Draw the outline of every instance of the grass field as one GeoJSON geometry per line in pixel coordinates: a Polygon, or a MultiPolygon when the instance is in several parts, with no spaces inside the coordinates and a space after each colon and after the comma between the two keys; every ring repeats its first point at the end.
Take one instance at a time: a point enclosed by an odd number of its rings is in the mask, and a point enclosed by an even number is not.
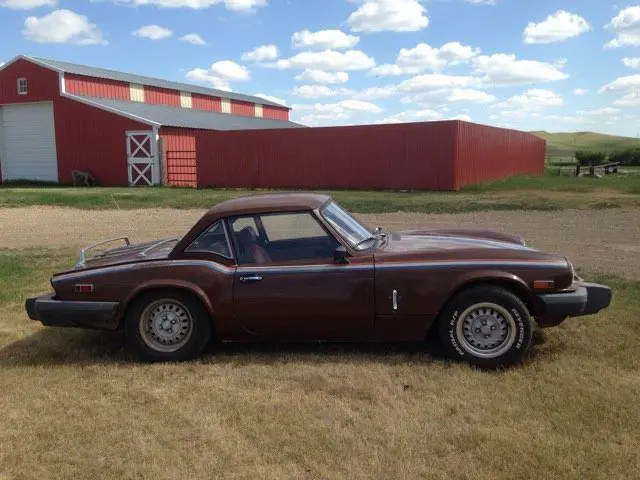
{"type": "MultiPolygon", "coordinates": [[[[614,176],[598,179],[567,177],[549,174],[539,177],[513,177],[480,185],[467,187],[461,192],[421,192],[341,191],[330,191],[335,199],[352,211],[362,213],[379,213],[400,211],[430,213],[450,213],[495,210],[559,210],[569,208],[603,208],[640,204],[640,175],[614,176]]],[[[0,207],[20,207],[34,205],[65,206],[86,209],[123,209],[153,207],[182,208],[208,208],[220,201],[237,196],[262,192],[236,189],[122,188],[23,187],[3,186],[0,190],[0,207]]]]}
{"type": "Polygon", "coordinates": [[[316,479],[335,478],[361,479],[636,478],[640,467],[638,397],[640,393],[640,322],[640,282],[603,277],[616,289],[612,309],[593,318],[569,320],[564,326],[536,333],[534,350],[522,366],[505,372],[485,373],[441,360],[431,349],[416,345],[299,345],[225,346],[214,348],[199,361],[172,365],[147,365],[136,362],[123,346],[121,334],[44,328],[28,320],[23,311],[24,296],[48,289],[49,272],[72,263],[75,251],[35,249],[0,253],[0,479],[81,478],[85,479],[266,478],[316,479]]]}
{"type": "Polygon", "coordinates": [[[590,132],[574,132],[553,133],[542,131],[536,131],[532,133],[547,140],[547,158],[572,158],[576,150],[587,150],[605,152],[609,153],[615,151],[640,146],[640,140],[632,137],[623,137],[590,132]]]}

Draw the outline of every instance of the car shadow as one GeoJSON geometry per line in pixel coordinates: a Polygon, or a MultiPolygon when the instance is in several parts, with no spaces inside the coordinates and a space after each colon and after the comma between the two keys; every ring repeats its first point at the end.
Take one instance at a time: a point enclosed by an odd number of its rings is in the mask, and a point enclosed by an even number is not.
{"type": "MultiPolygon", "coordinates": [[[[271,364],[294,361],[308,363],[347,363],[367,361],[389,364],[408,362],[430,363],[435,362],[446,362],[437,339],[430,335],[425,342],[393,343],[328,342],[314,343],[285,342],[251,343],[228,343],[212,342],[197,361],[202,363],[271,364]]],[[[50,328],[38,332],[0,348],[0,367],[22,366],[89,365],[104,363],[117,364],[139,364],[143,362],[126,346],[123,331],[111,332],[83,330],[78,329],[50,328]]],[[[530,357],[536,355],[537,346],[545,343],[544,333],[537,331],[534,337],[530,357]]]]}

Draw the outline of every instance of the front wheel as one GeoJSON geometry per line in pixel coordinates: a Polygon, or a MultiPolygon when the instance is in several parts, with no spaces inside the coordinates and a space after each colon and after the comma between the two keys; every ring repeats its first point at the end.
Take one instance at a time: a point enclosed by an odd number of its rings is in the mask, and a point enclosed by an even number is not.
{"type": "Polygon", "coordinates": [[[451,299],[440,315],[438,322],[439,336],[446,354],[451,358],[465,360],[473,365],[491,369],[510,366],[519,362],[528,349],[531,343],[533,327],[531,317],[526,307],[518,297],[504,288],[489,286],[477,286],[461,292],[451,299]]]}
{"type": "Polygon", "coordinates": [[[199,300],[188,294],[181,292],[151,292],[135,300],[127,312],[125,320],[125,332],[128,343],[143,359],[150,361],[176,361],[192,359],[201,353],[212,335],[211,319],[208,312],[199,300]]]}

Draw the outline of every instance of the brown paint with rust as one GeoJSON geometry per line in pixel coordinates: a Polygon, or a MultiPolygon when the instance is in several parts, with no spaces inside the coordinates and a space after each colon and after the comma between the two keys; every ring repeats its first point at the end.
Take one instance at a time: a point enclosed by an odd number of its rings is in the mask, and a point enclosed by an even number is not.
{"type": "MultiPolygon", "coordinates": [[[[573,282],[573,272],[564,256],[540,252],[526,247],[520,237],[496,232],[457,230],[430,230],[387,233],[372,250],[360,251],[352,249],[321,215],[319,210],[332,199],[324,195],[297,193],[260,195],[235,199],[217,205],[204,215],[181,239],[167,242],[141,257],[146,246],[132,246],[107,252],[105,256],[89,259],[82,268],[54,275],[51,283],[59,300],[88,300],[120,303],[119,313],[113,322],[98,327],[114,330],[121,325],[127,306],[142,292],[158,289],[183,289],[195,295],[208,307],[218,339],[226,341],[281,340],[330,340],[409,341],[422,339],[448,299],[461,288],[477,282],[492,282],[507,286],[526,301],[535,317],[535,297],[532,286],[535,280],[554,280],[554,288],[534,292],[547,293],[566,289],[573,282]],[[292,262],[274,262],[256,265],[237,265],[236,261],[211,254],[185,252],[186,248],[206,229],[215,222],[234,216],[298,211],[310,212],[348,253],[348,263],[338,264],[331,258],[292,262]],[[96,286],[93,293],[75,293],[73,285],[87,282],[96,286]],[[238,278],[253,275],[262,277],[259,283],[241,283],[238,278]],[[398,309],[393,308],[392,293],[398,291],[398,309]]],[[[559,319],[548,319],[551,325],[559,319]]]]}

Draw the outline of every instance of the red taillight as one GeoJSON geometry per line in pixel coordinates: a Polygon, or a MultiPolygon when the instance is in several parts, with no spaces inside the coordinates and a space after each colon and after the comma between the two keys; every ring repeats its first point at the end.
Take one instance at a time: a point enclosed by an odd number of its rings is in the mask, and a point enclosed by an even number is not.
{"type": "Polygon", "coordinates": [[[74,291],[78,293],[92,293],[94,290],[94,285],[92,284],[75,284],[74,287],[74,291]]]}

